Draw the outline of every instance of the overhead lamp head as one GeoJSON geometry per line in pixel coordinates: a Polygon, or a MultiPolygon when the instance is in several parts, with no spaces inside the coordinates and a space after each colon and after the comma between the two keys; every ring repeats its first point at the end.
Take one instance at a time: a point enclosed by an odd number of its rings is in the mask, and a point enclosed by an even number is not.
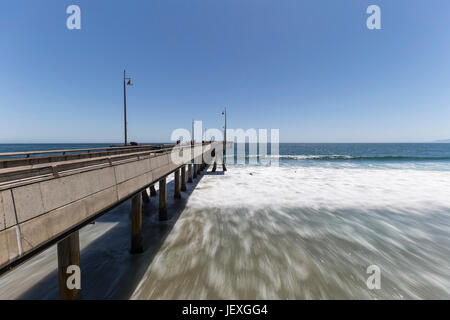
{"type": "Polygon", "coordinates": [[[127,83],[128,86],[133,86],[133,84],[130,78],[127,83]]]}

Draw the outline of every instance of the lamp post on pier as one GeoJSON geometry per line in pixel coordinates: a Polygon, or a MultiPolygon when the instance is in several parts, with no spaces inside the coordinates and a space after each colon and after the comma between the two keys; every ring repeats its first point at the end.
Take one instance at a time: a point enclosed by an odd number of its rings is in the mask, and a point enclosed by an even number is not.
{"type": "Polygon", "coordinates": [[[193,146],[195,141],[194,136],[194,119],[192,119],[192,123],[191,138],[191,145],[193,146]]]}
{"type": "Polygon", "coordinates": [[[223,150],[223,171],[227,171],[225,164],[226,154],[226,141],[227,123],[227,119],[226,108],[225,106],[223,113],[222,111],[222,115],[224,116],[224,133],[223,150]]]}
{"type": "Polygon", "coordinates": [[[126,101],[126,86],[132,86],[133,84],[131,80],[131,77],[127,77],[126,72],[124,69],[123,87],[124,89],[124,144],[126,147],[127,143],[127,120],[126,101]]]}

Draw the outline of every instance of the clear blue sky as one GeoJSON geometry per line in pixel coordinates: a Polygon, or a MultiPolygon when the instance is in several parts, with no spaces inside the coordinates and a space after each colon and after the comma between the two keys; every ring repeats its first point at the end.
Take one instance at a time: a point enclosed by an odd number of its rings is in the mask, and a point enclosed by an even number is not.
{"type": "Polygon", "coordinates": [[[233,128],[279,128],[281,142],[406,142],[450,139],[450,0],[339,0],[126,0],[5,0],[0,2],[0,142],[120,142],[123,138],[123,108],[122,74],[124,67],[132,75],[135,86],[128,89],[129,136],[131,140],[151,142],[169,141],[172,129],[183,127],[189,129],[193,118],[204,121],[206,127],[222,128],[221,113],[223,105],[229,109],[229,126],[233,128]],[[382,30],[371,31],[366,28],[366,8],[371,4],[380,5],[382,12],[382,30]],[[66,29],[66,8],[72,4],[80,5],[82,12],[82,30],[66,29]]]}

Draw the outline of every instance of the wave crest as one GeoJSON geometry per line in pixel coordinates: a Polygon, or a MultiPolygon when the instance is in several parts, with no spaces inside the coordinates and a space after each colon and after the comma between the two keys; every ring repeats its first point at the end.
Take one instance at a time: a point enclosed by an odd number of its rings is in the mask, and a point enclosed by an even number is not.
{"type": "MultiPolygon", "coordinates": [[[[384,156],[362,156],[340,155],[267,155],[262,157],[267,158],[275,158],[287,160],[344,160],[356,160],[389,161],[393,161],[397,160],[406,161],[450,161],[450,157],[431,157],[409,156],[394,155],[384,156]]],[[[260,157],[262,156],[254,155],[246,155],[246,158],[253,158],[260,157]]]]}

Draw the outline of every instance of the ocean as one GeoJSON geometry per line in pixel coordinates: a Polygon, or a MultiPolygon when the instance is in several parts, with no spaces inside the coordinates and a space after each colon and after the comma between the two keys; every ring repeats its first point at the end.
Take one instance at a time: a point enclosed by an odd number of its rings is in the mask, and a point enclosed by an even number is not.
{"type": "MultiPolygon", "coordinates": [[[[124,203],[81,231],[80,238],[82,248],[83,296],[89,299],[119,298],[134,299],[450,299],[450,144],[279,144],[279,155],[257,156],[246,151],[239,164],[234,163],[239,157],[228,156],[227,172],[206,172],[184,193],[182,202],[170,199],[174,184],[170,180],[168,190],[170,221],[162,223],[157,220],[157,200],[153,200],[144,210],[144,223],[145,252],[138,257],[129,255],[129,203],[124,203]],[[371,265],[380,269],[380,289],[369,288],[367,281],[371,274],[367,270],[371,265]]],[[[56,249],[50,249],[0,278],[0,298],[57,298],[56,249]]],[[[0,152],[46,149],[79,148],[111,145],[78,145],[0,145],[0,152]]]]}

